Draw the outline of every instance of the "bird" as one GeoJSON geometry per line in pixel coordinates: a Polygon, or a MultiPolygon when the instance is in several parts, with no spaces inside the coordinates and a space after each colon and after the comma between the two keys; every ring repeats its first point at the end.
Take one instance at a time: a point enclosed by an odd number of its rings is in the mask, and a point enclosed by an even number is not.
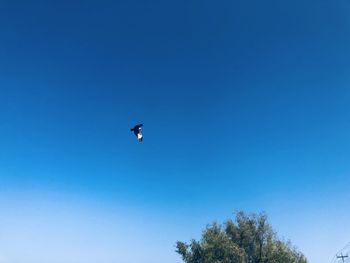
{"type": "Polygon", "coordinates": [[[132,128],[129,130],[133,131],[133,132],[137,138],[139,142],[142,142],[143,138],[143,136],[141,132],[141,127],[143,127],[143,124],[138,124],[136,125],[132,128]]]}

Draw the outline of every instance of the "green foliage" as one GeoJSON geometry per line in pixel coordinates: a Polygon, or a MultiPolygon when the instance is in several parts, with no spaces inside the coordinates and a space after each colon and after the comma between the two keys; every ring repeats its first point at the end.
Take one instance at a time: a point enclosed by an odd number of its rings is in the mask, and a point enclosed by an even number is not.
{"type": "Polygon", "coordinates": [[[285,242],[279,239],[268,222],[266,215],[262,214],[256,215],[257,214],[248,215],[242,212],[237,212],[235,220],[228,220],[222,225],[215,223],[206,227],[202,234],[201,241],[192,240],[189,244],[178,241],[176,245],[178,253],[182,256],[183,261],[187,263],[307,263],[306,258],[291,245],[290,242],[285,242]]]}

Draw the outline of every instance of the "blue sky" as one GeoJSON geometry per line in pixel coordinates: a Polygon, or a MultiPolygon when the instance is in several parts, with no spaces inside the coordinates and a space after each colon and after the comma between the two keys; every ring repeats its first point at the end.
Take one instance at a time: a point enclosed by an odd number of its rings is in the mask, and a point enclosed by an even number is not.
{"type": "Polygon", "coordinates": [[[182,261],[174,251],[175,240],[186,241],[200,236],[201,230],[207,223],[232,217],[235,210],[242,209],[248,212],[266,211],[274,227],[283,238],[290,239],[312,262],[329,263],[336,252],[350,241],[348,202],[349,198],[350,116],[350,63],[350,2],[344,0],[238,1],[137,1],[0,1],[0,263],[63,262],[69,263],[110,262],[177,263],[182,261]],[[141,145],[128,130],[137,122],[144,122],[144,141],[141,145]]]}

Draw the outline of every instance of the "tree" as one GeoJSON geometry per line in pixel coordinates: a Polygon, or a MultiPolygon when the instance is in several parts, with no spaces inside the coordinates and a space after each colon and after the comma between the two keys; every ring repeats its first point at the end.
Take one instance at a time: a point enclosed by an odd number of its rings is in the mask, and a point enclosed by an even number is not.
{"type": "Polygon", "coordinates": [[[241,211],[235,213],[235,220],[228,220],[222,225],[215,223],[207,226],[202,233],[202,237],[200,241],[192,240],[189,244],[179,241],[176,244],[176,251],[181,255],[184,262],[189,263],[307,263],[306,258],[288,242],[279,239],[268,222],[265,214],[254,214],[248,215],[241,211]]]}

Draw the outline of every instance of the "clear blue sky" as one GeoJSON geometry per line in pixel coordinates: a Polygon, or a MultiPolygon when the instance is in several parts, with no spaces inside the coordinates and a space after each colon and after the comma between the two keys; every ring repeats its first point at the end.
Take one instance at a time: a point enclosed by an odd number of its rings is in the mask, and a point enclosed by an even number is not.
{"type": "Polygon", "coordinates": [[[349,219],[350,145],[350,2],[346,0],[300,0],[288,1],[272,0],[172,1],[151,0],[135,1],[0,1],[0,263],[88,263],[92,262],[149,263],[177,263],[182,261],[174,251],[175,240],[187,241],[200,236],[201,229],[208,223],[232,217],[235,210],[242,209],[248,212],[266,211],[272,224],[281,236],[291,240],[314,263],[327,263],[340,248],[350,241],[349,219]],[[137,122],[144,122],[144,142],[140,145],[129,129],[137,122]]]}

